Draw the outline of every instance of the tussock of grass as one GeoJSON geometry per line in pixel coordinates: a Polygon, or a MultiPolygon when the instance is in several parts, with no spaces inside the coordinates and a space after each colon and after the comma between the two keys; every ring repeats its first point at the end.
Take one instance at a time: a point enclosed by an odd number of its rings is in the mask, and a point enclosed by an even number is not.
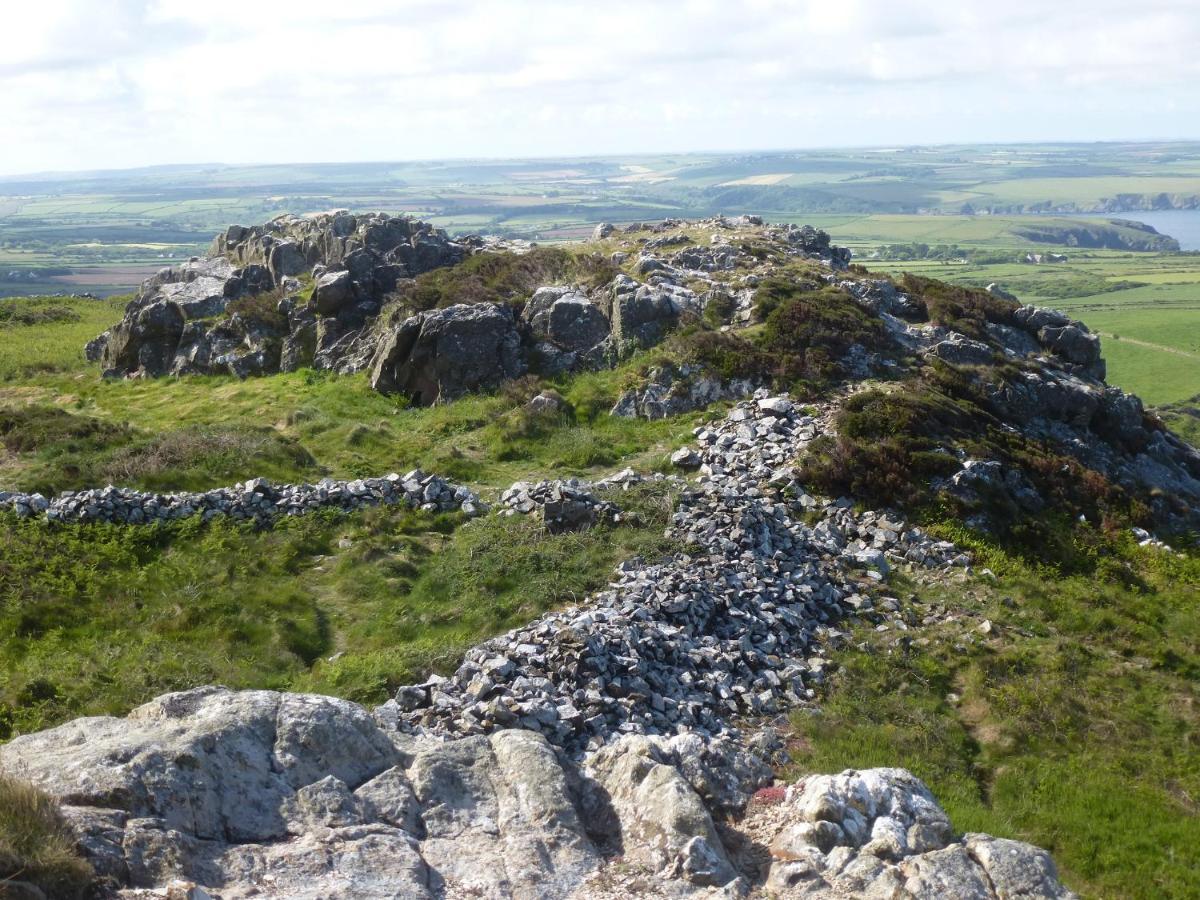
{"type": "MultiPolygon", "coordinates": [[[[48,298],[22,298],[0,302],[0,329],[78,321],[82,318],[79,312],[70,305],[48,298]]],[[[14,334],[9,337],[16,339],[14,334]]]]}
{"type": "Polygon", "coordinates": [[[49,897],[65,900],[83,897],[93,878],[91,867],[79,857],[75,847],[75,838],[54,800],[31,785],[0,771],[0,896],[5,895],[5,882],[22,882],[33,885],[49,897]]]}

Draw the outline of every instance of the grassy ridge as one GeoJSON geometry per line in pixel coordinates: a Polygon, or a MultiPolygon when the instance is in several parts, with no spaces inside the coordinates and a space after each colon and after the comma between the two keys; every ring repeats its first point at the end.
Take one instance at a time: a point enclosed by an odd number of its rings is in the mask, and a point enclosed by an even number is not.
{"type": "Polygon", "coordinates": [[[794,718],[796,769],[820,772],[877,765],[902,765],[926,780],[959,828],[1016,837],[1049,848],[1069,885],[1090,897],[1183,898],[1194,896],[1195,873],[1200,864],[1200,637],[1200,559],[1138,548],[1125,538],[1097,546],[1093,536],[1081,536],[1080,550],[1096,557],[1097,569],[1086,575],[1066,576],[1053,567],[1033,566],[948,522],[941,533],[973,549],[996,576],[954,584],[919,583],[900,577],[891,588],[916,603],[916,617],[940,609],[953,611],[955,621],[928,626],[908,636],[863,625],[854,630],[851,648],[834,655],[840,666],[819,715],[794,718]]]}

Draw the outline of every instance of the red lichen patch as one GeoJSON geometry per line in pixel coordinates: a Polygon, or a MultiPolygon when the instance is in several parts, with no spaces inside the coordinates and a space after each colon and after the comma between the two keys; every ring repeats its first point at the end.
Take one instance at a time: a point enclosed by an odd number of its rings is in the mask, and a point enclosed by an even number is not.
{"type": "Polygon", "coordinates": [[[773,806],[783,803],[786,798],[787,788],[785,785],[777,785],[763,788],[755,792],[752,796],[750,802],[751,805],[773,806]]]}

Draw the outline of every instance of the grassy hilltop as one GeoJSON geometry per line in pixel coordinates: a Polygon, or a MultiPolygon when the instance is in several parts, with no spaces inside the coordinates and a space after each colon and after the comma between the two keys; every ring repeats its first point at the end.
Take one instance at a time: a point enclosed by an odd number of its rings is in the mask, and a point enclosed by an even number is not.
{"type": "MultiPolygon", "coordinates": [[[[1039,548],[974,532],[946,509],[926,502],[910,512],[931,530],[976,552],[974,574],[950,578],[898,571],[884,589],[913,611],[912,632],[881,631],[864,621],[840,650],[820,714],[793,717],[788,736],[795,771],[902,764],[929,783],[959,827],[1037,842],[1055,854],[1068,884],[1088,897],[1187,897],[1200,861],[1200,557],[1139,546],[1124,526],[1067,520],[1051,509],[1028,528],[1056,538],[1039,548]],[[919,630],[921,613],[947,609],[955,616],[919,630]]],[[[192,521],[141,529],[0,519],[0,740],[84,715],[121,713],[161,692],[208,683],[318,691],[374,704],[427,671],[452,669],[464,647],[604,587],[617,561],[677,550],[663,534],[672,509],[673,489],[653,484],[622,495],[623,523],[573,534],[549,535],[521,516],[478,519],[394,509],[308,515],[263,532],[223,521],[192,521]]],[[[795,335],[817,321],[830,342],[858,322],[833,295],[779,289],[776,302],[808,304],[795,333],[756,325],[735,354],[704,325],[605,372],[517,382],[494,393],[418,409],[370,391],[364,375],[340,376],[308,370],[243,381],[228,377],[104,381],[80,356],[81,344],[120,317],[121,301],[50,298],[3,301],[0,323],[0,489],[64,490],[113,482],[155,490],[207,488],[254,476],[307,481],[425,468],[494,494],[514,480],[667,468],[669,455],[721,407],[652,422],[607,415],[622,390],[663,359],[702,359],[712,366],[765,366],[780,385],[819,395],[815,381],[788,367],[795,335]],[[571,415],[532,418],[523,406],[542,387],[554,387],[575,410],[571,415]]],[[[1144,377],[1152,398],[1164,403],[1200,392],[1193,373],[1155,376],[1124,349],[1148,344],[1193,353],[1174,316],[1191,315],[1184,286],[1200,280],[1193,258],[1096,250],[1052,269],[1013,262],[877,261],[880,270],[921,272],[966,283],[999,281],[1027,299],[1049,300],[1122,337],[1104,341],[1116,382],[1131,387],[1144,377]],[[1128,279],[1147,286],[1105,290],[1128,279]]],[[[913,220],[910,240],[926,239],[913,220]]]]}

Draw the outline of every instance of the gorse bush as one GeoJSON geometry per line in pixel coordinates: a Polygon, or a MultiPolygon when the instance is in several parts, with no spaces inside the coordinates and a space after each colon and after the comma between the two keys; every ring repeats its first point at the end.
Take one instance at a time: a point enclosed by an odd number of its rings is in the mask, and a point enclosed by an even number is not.
{"type": "Polygon", "coordinates": [[[278,306],[283,295],[281,291],[275,290],[241,297],[229,301],[225,309],[225,318],[232,318],[236,316],[248,323],[276,332],[285,332],[289,329],[287,315],[279,310],[278,306]]]}
{"type": "Polygon", "coordinates": [[[772,298],[761,335],[758,339],[759,346],[773,357],[777,376],[784,379],[826,379],[840,372],[838,362],[854,344],[868,349],[879,348],[887,338],[880,321],[866,312],[843,290],[828,287],[813,291],[791,282],[770,279],[764,286],[772,298]]]}
{"type": "Polygon", "coordinates": [[[1014,322],[1013,315],[1020,306],[1017,302],[1002,299],[980,289],[954,285],[908,273],[903,276],[900,287],[911,296],[924,303],[929,320],[933,323],[957,330],[978,340],[988,340],[986,325],[990,323],[1010,325],[1014,322]]]}
{"type": "Polygon", "coordinates": [[[714,331],[694,326],[676,333],[668,340],[665,351],[677,356],[681,362],[702,365],[706,370],[726,379],[745,379],[768,380],[773,371],[773,362],[770,356],[754,343],[733,332],[714,331]]]}
{"type": "Polygon", "coordinates": [[[289,479],[309,472],[313,478],[320,473],[311,455],[298,443],[272,429],[231,426],[189,426],[114,451],[103,467],[104,473],[115,483],[167,490],[190,484],[234,482],[252,461],[262,476],[289,479]]]}
{"type": "Polygon", "coordinates": [[[1077,544],[1073,521],[1079,517],[1112,528],[1145,523],[1150,511],[1101,474],[1043,442],[1005,428],[980,399],[968,399],[971,390],[950,367],[940,366],[891,390],[875,389],[861,392],[846,400],[836,418],[837,434],[815,440],[802,463],[802,479],[827,494],[852,496],[868,505],[905,508],[919,520],[945,515],[961,517],[984,512],[1003,535],[1006,548],[1034,560],[1062,565],[1068,571],[1089,571],[1098,564],[1098,555],[1077,544]],[[977,500],[970,502],[937,489],[938,480],[957,472],[964,457],[998,461],[1032,488],[1040,502],[1035,510],[1018,506],[1005,486],[978,482],[972,486],[977,500]]]}
{"type": "Polygon", "coordinates": [[[0,771],[0,896],[6,896],[5,882],[23,882],[34,887],[48,897],[63,900],[84,897],[94,878],[92,868],[77,854],[75,834],[63,817],[56,802],[36,787],[0,771]]]}
{"type": "Polygon", "coordinates": [[[0,328],[41,325],[79,321],[82,317],[80,313],[72,307],[55,300],[22,298],[0,300],[0,328]]]}

